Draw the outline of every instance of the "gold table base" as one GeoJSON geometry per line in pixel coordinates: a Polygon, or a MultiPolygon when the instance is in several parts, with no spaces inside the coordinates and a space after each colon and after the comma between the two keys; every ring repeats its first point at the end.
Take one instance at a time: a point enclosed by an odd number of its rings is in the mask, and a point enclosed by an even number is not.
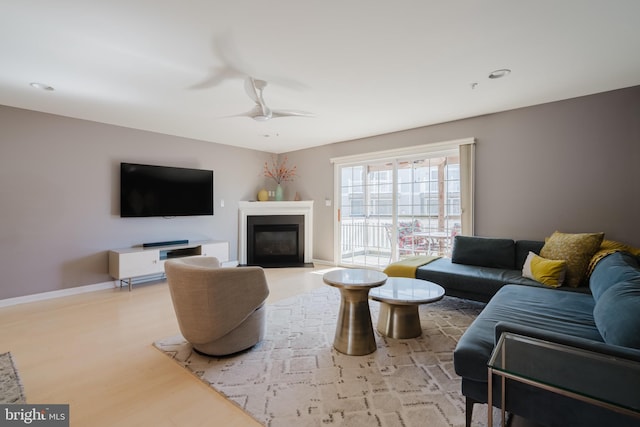
{"type": "Polygon", "coordinates": [[[334,348],[339,352],[350,355],[364,355],[369,354],[375,351],[377,347],[373,330],[368,300],[368,288],[360,289],[344,289],[340,289],[341,295],[341,303],[334,341],[334,348]]]}
{"type": "Polygon", "coordinates": [[[377,326],[377,330],[382,334],[388,337],[396,339],[406,339],[418,337],[422,334],[422,328],[420,322],[418,305],[398,305],[381,302],[377,326]]]}

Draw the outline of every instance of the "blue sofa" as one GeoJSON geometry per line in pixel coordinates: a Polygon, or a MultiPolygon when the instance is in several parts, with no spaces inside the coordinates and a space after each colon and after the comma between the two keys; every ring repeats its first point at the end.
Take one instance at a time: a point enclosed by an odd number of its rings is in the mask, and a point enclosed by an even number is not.
{"type": "MultiPolygon", "coordinates": [[[[510,251],[506,248],[501,256],[495,256],[497,252],[481,250],[479,255],[478,246],[510,247],[509,242],[476,241],[471,238],[467,249],[476,246],[473,262],[480,256],[482,265],[459,264],[465,260],[464,251],[457,254],[456,263],[446,259],[439,260],[418,269],[417,277],[446,284],[447,294],[489,302],[460,339],[454,352],[454,365],[456,373],[462,377],[462,392],[466,399],[467,423],[469,427],[474,403],[487,403],[487,364],[500,334],[507,331],[590,350],[609,356],[640,363],[640,265],[637,258],[624,252],[615,252],[598,261],[590,277],[588,286],[568,289],[547,287],[532,280],[523,278],[520,274],[524,252],[541,247],[543,243],[527,241],[513,244],[514,264],[501,264],[495,260],[508,260],[510,251]]],[[[507,411],[546,426],[640,426],[640,419],[623,415],[550,392],[507,380],[507,400],[504,407],[507,411]]],[[[493,402],[500,406],[501,385],[495,379],[493,402]]],[[[640,381],[635,388],[624,392],[636,395],[640,406],[640,381]]]]}
{"type": "MultiPolygon", "coordinates": [[[[437,283],[445,289],[446,295],[483,302],[487,302],[506,284],[517,284],[543,288],[544,285],[536,281],[522,276],[523,265],[530,251],[539,254],[545,242],[541,241],[503,239],[466,236],[455,236],[452,258],[441,258],[419,267],[416,271],[416,278],[437,283]]],[[[585,287],[573,288],[561,285],[560,289],[572,292],[588,293],[589,289],[585,287]]]]}

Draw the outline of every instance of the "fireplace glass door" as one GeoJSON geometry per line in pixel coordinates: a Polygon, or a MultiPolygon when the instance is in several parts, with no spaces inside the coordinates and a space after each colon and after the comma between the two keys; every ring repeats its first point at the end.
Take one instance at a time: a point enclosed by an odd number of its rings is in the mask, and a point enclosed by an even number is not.
{"type": "Polygon", "coordinates": [[[268,267],[292,267],[304,265],[304,215],[274,215],[272,216],[249,216],[247,220],[247,264],[268,267]]]}

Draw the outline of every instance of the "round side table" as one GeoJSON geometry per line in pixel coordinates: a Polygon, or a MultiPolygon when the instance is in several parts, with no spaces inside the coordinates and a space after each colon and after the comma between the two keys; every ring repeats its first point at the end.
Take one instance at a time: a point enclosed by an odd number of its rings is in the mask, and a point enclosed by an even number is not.
{"type": "Polygon", "coordinates": [[[349,355],[365,355],[374,352],[377,348],[371,320],[368,298],[370,289],[383,285],[387,279],[387,275],[379,271],[364,269],[341,269],[328,272],[323,277],[324,282],[339,289],[341,294],[341,302],[334,342],[334,347],[337,351],[349,355]]]}
{"type": "Polygon", "coordinates": [[[446,293],[441,286],[425,280],[408,278],[390,277],[383,286],[373,289],[370,293],[369,298],[381,303],[377,329],[380,333],[391,338],[400,339],[415,338],[422,334],[418,308],[422,304],[432,303],[443,298],[446,293]]]}

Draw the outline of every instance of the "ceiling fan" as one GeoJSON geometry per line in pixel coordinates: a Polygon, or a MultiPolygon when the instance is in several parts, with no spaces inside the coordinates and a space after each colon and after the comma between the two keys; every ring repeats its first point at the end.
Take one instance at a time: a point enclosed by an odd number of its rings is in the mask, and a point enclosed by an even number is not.
{"type": "Polygon", "coordinates": [[[263,98],[263,90],[268,85],[266,81],[254,78],[249,76],[245,80],[244,86],[246,91],[249,96],[256,104],[251,110],[243,114],[236,115],[238,116],[244,116],[252,118],[257,121],[266,121],[273,118],[298,116],[296,117],[314,117],[314,114],[308,112],[296,110],[277,110],[269,108],[266,104],[263,98]]]}

